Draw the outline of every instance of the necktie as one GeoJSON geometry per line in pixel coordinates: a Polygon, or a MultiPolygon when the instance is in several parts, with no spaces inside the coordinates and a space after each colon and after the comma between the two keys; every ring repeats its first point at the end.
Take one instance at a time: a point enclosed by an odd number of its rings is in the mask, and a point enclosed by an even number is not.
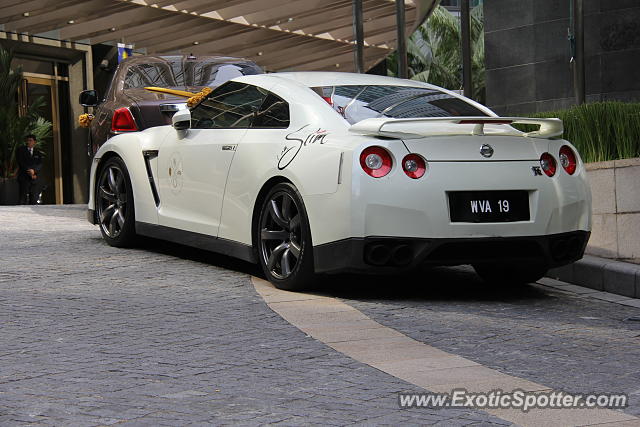
{"type": "Polygon", "coordinates": [[[33,155],[33,148],[29,148],[29,152],[32,157],[33,155]]]}

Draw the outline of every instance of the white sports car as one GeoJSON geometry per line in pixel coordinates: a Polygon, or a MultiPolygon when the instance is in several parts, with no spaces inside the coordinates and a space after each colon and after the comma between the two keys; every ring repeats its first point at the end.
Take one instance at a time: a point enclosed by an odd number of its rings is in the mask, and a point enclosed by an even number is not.
{"type": "Polygon", "coordinates": [[[160,238],[260,263],[268,279],[283,290],[309,287],[317,273],[357,272],[388,273],[426,265],[471,264],[487,282],[523,283],[537,280],[549,269],[582,258],[591,229],[591,195],[580,156],[570,143],[559,138],[563,131],[561,120],[498,117],[489,109],[456,93],[415,81],[369,75],[320,72],[292,72],[238,77],[214,90],[195,107],[178,111],[173,117],[173,126],[161,126],[115,136],[100,148],[92,163],[88,220],[99,225],[104,239],[113,246],[129,246],[137,234],[160,238]],[[526,134],[510,124],[536,125],[526,134]]]}

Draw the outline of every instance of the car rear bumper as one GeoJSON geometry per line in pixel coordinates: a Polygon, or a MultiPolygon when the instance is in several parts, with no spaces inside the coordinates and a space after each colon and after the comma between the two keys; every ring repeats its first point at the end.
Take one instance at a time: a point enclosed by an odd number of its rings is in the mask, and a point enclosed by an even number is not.
{"type": "Polygon", "coordinates": [[[319,273],[363,272],[382,273],[387,272],[391,273],[408,269],[421,265],[455,265],[494,262],[543,262],[552,268],[568,264],[582,258],[590,235],[589,231],[574,231],[565,233],[539,236],[476,238],[442,238],[430,239],[424,238],[380,237],[350,238],[320,245],[314,247],[314,255],[315,271],[319,273]]]}

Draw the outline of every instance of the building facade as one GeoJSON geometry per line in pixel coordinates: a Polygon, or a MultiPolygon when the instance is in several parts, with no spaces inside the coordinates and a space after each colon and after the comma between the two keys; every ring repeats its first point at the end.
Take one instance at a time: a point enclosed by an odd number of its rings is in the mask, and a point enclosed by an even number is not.
{"type": "MultiPolygon", "coordinates": [[[[571,0],[489,0],[484,3],[487,104],[498,113],[504,115],[523,115],[566,108],[575,104],[574,81],[571,44],[568,36],[571,25],[571,0]]],[[[640,101],[640,2],[636,0],[583,0],[584,10],[585,86],[586,102],[613,100],[628,101],[640,101]]]]}
{"type": "Polygon", "coordinates": [[[86,44],[57,40],[45,37],[23,35],[0,31],[0,45],[15,52],[12,66],[22,66],[24,79],[17,95],[21,109],[32,103],[34,99],[41,97],[45,104],[39,114],[53,124],[52,137],[42,142],[45,159],[40,176],[46,187],[42,193],[42,202],[48,204],[77,203],[87,199],[87,179],[90,163],[87,153],[87,145],[86,130],[77,128],[76,117],[84,111],[77,101],[79,93],[93,85],[92,48],[86,44]]]}

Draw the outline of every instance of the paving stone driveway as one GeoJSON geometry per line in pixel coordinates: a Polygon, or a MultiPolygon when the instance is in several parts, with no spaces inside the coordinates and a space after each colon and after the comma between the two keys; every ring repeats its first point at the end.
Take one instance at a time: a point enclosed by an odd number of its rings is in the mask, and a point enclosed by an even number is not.
{"type": "Polygon", "coordinates": [[[539,383],[555,389],[581,394],[594,393],[624,393],[629,395],[629,406],[624,412],[640,416],[640,309],[558,291],[538,285],[512,289],[490,289],[467,267],[429,269],[418,275],[390,278],[344,278],[331,284],[328,294],[340,298],[381,324],[401,332],[414,339],[448,352],[454,353],[504,373],[539,383]]]}
{"type": "Polygon", "coordinates": [[[101,239],[98,229],[85,221],[84,207],[38,207],[0,207],[0,425],[108,425],[261,424],[265,423],[342,425],[352,423],[376,424],[499,425],[509,424],[478,411],[417,409],[404,411],[397,408],[397,392],[416,391],[415,387],[347,357],[306,336],[267,308],[250,284],[249,275],[255,273],[253,267],[222,257],[148,240],[141,249],[123,250],[108,247],[101,239]]]}

